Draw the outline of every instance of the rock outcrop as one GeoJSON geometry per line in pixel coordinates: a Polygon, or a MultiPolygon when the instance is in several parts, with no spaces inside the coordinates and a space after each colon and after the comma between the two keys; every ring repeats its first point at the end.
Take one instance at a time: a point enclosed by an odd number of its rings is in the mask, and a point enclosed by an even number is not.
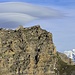
{"type": "Polygon", "coordinates": [[[69,60],[68,63],[63,61],[60,55],[56,51],[56,49],[53,43],[52,37],[52,33],[48,32],[47,31],[40,28],[40,26],[35,26],[28,28],[24,28],[21,26],[15,30],[10,30],[2,29],[1,27],[0,32],[0,75],[71,75],[75,75],[75,66],[73,65],[71,65],[71,59],[69,63],[69,60]],[[68,74],[68,72],[63,70],[68,68],[69,67],[70,67],[72,71],[68,74]]]}

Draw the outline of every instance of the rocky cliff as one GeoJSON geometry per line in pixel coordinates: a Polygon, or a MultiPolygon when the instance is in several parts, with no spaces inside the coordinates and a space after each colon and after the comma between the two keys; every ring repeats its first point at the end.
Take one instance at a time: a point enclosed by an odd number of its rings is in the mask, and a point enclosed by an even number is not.
{"type": "Polygon", "coordinates": [[[57,51],[56,53],[56,49],[53,43],[52,36],[52,34],[51,33],[46,31],[46,30],[41,29],[40,26],[35,26],[28,28],[24,28],[21,26],[15,30],[10,30],[2,29],[1,27],[0,32],[0,75],[75,75],[75,66],[70,64],[72,63],[70,59],[69,58],[67,62],[61,58],[61,53],[60,55],[57,51]]]}

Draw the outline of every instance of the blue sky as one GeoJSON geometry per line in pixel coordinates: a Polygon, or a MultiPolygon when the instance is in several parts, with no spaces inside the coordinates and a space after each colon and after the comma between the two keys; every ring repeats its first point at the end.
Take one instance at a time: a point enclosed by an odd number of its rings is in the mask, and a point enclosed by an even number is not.
{"type": "Polygon", "coordinates": [[[65,5],[74,5],[75,4],[75,0],[0,0],[0,2],[10,2],[8,1],[13,2],[23,2],[34,3],[38,4],[51,5],[49,4],[56,5],[61,5],[59,6],[63,5],[67,6],[65,5]]]}
{"type": "Polygon", "coordinates": [[[40,24],[42,28],[45,29],[53,34],[53,40],[56,47],[58,51],[63,52],[66,50],[73,50],[71,49],[75,48],[75,28],[74,30],[75,26],[75,0],[0,0],[0,27],[9,28],[15,28],[20,24],[24,25],[24,27],[27,27],[39,24],[39,26],[40,24]],[[5,3],[6,2],[11,2],[11,3],[5,3]],[[18,3],[16,2],[21,2],[23,3],[18,3]],[[12,2],[15,2],[17,3],[13,3],[12,3],[12,2]],[[12,20],[11,18],[12,16],[12,20]],[[24,3],[26,4],[23,4],[24,3]],[[25,8],[22,8],[23,7],[25,8]],[[22,19],[19,19],[20,18],[22,19]]]}

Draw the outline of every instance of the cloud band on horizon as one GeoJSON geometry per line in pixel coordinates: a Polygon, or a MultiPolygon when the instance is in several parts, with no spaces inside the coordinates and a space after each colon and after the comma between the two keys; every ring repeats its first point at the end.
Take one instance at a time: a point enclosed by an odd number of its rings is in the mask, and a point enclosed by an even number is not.
{"type": "Polygon", "coordinates": [[[11,25],[12,22],[14,24],[14,27],[19,24],[20,26],[20,24],[24,24],[29,22],[33,20],[47,18],[59,18],[63,16],[63,14],[59,11],[55,9],[44,7],[31,4],[23,2],[3,2],[5,3],[0,3],[0,27],[3,27],[7,28],[11,27],[12,29],[13,26],[8,26],[8,24],[11,25]]]}

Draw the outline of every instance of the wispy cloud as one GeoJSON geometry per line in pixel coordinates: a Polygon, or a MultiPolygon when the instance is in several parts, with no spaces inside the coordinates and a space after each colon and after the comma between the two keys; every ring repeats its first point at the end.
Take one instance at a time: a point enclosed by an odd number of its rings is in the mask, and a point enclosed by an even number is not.
{"type": "Polygon", "coordinates": [[[58,18],[63,16],[63,14],[59,11],[55,9],[45,7],[34,5],[28,3],[18,2],[7,2],[3,3],[0,3],[0,27],[2,25],[3,28],[4,26],[7,27],[7,28],[11,26],[8,26],[8,27],[4,25],[10,24],[9,25],[13,22],[13,23],[16,27],[16,24],[24,24],[29,22],[33,20],[47,18],[58,18]]]}

